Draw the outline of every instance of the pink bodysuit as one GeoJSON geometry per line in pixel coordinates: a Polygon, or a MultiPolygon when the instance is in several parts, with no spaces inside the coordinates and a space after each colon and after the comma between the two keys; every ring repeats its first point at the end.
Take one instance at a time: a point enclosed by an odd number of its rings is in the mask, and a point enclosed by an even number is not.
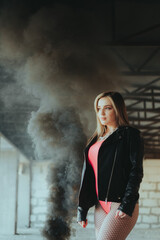
{"type": "MultiPolygon", "coordinates": [[[[95,176],[96,189],[97,197],[98,195],[98,191],[97,176],[98,178],[97,174],[97,170],[98,156],[99,149],[104,140],[102,140],[97,142],[91,146],[88,152],[88,158],[90,163],[93,168],[95,176]]],[[[107,203],[104,201],[99,200],[100,203],[102,207],[105,211],[107,213],[109,213],[111,206],[111,202],[107,202],[107,203]]]]}

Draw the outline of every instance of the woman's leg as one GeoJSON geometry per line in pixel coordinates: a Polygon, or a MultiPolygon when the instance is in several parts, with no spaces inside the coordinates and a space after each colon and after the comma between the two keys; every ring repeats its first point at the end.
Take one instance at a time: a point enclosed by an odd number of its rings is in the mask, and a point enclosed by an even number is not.
{"type": "Polygon", "coordinates": [[[97,239],[99,232],[100,229],[102,225],[105,218],[106,218],[107,214],[103,209],[100,204],[99,202],[97,206],[95,206],[94,217],[95,228],[96,238],[97,239]]]}
{"type": "Polygon", "coordinates": [[[99,205],[98,208],[98,212],[96,208],[95,211],[95,225],[96,231],[98,228],[97,235],[97,240],[125,240],[128,235],[133,228],[136,223],[138,217],[139,211],[139,206],[140,205],[136,204],[132,217],[128,216],[124,218],[120,219],[115,219],[115,217],[116,211],[120,204],[121,203],[117,203],[113,202],[111,206],[111,209],[109,213],[107,214],[106,214],[102,208],[101,210],[99,205]],[[104,212],[106,215],[105,217],[104,212]]]}

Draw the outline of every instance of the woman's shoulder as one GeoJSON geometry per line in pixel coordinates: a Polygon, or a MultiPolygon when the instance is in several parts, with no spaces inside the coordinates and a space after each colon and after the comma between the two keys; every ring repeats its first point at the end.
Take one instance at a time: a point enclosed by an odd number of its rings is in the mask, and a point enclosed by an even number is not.
{"type": "Polygon", "coordinates": [[[137,128],[130,125],[125,125],[127,126],[120,126],[120,130],[121,129],[125,130],[126,133],[131,134],[137,134],[135,135],[139,134],[138,135],[140,134],[141,136],[141,131],[137,128]]]}
{"type": "Polygon", "coordinates": [[[126,126],[125,127],[125,131],[126,129],[125,133],[127,134],[125,134],[128,139],[134,139],[136,141],[140,141],[138,140],[144,141],[144,137],[142,131],[137,128],[130,125],[126,126]]]}

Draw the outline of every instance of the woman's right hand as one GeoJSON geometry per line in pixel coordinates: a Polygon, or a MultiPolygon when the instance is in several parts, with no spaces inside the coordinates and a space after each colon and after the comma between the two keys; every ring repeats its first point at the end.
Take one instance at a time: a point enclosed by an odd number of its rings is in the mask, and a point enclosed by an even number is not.
{"type": "Polygon", "coordinates": [[[88,222],[87,218],[86,221],[83,221],[77,222],[84,228],[87,226],[88,222]]]}

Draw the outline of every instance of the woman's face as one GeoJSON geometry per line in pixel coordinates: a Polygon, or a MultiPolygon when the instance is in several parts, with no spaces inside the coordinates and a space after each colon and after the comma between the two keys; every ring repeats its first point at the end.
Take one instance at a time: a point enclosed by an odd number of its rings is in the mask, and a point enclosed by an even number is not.
{"type": "Polygon", "coordinates": [[[102,125],[108,125],[112,126],[113,124],[113,126],[117,125],[116,122],[116,114],[111,102],[109,98],[107,97],[101,97],[103,98],[99,99],[97,109],[97,115],[102,125]]]}

